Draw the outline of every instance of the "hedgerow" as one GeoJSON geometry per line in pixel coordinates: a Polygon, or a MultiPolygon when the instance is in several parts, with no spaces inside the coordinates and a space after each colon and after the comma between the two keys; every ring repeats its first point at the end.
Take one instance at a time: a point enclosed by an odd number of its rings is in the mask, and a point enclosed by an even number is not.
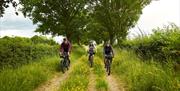
{"type": "MultiPolygon", "coordinates": [[[[57,52],[57,45],[54,45],[48,44],[52,42],[45,42],[43,43],[39,42],[39,44],[36,40],[36,44],[32,39],[28,38],[16,37],[2,37],[4,38],[0,38],[0,69],[2,69],[6,67],[10,67],[15,68],[24,64],[26,64],[34,61],[43,57],[48,56],[55,55],[57,52]]],[[[53,40],[48,40],[47,38],[47,41],[51,41],[53,40]]],[[[40,39],[39,41],[41,41],[40,39]]]]}
{"type": "Polygon", "coordinates": [[[143,36],[136,38],[132,40],[128,40],[123,42],[122,46],[126,48],[133,49],[141,58],[146,59],[152,59],[152,58],[162,62],[164,62],[170,59],[172,59],[176,61],[178,63],[180,63],[180,32],[180,28],[174,25],[170,25],[172,26],[168,26],[161,29],[160,28],[156,29],[154,29],[154,33],[152,35],[148,36],[143,36]]]}

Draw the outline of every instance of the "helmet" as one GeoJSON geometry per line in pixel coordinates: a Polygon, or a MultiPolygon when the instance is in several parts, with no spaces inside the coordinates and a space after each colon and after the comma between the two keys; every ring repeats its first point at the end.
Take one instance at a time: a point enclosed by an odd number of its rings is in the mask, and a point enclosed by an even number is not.
{"type": "Polygon", "coordinates": [[[64,39],[63,37],[63,41],[67,41],[67,40],[66,36],[64,39]]]}

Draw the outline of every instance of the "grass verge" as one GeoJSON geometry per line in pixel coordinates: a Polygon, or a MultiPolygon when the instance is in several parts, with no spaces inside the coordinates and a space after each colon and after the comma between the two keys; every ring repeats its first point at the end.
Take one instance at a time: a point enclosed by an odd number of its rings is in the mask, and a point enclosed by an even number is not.
{"type": "Polygon", "coordinates": [[[173,68],[170,63],[168,64],[164,64],[162,67],[162,64],[157,63],[153,61],[149,62],[143,62],[142,60],[138,59],[136,55],[131,51],[121,50],[121,52],[118,51],[114,60],[112,67],[113,74],[116,74],[116,76],[124,80],[127,84],[128,90],[131,91],[179,91],[180,89],[180,81],[173,70],[173,68]]]}
{"type": "Polygon", "coordinates": [[[13,70],[14,69],[9,69],[3,70],[0,74],[0,91],[31,91],[37,87],[41,83],[47,80],[47,79],[51,78],[52,74],[56,71],[56,67],[58,63],[58,57],[53,57],[51,58],[45,59],[41,59],[38,63],[36,62],[26,65],[23,66],[17,69],[13,70]]]}

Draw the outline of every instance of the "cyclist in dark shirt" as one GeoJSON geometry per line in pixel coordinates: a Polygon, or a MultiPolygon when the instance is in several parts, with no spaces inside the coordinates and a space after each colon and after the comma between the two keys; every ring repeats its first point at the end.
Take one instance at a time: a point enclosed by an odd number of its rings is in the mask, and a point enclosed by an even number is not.
{"type": "Polygon", "coordinates": [[[70,56],[71,48],[71,44],[66,37],[65,39],[64,37],[62,44],[60,46],[60,55],[64,55],[62,54],[67,53],[69,62],[70,64],[69,54],[70,56]]]}
{"type": "MultiPolygon", "coordinates": [[[[113,59],[114,55],[114,52],[112,47],[109,42],[106,42],[106,43],[103,49],[104,61],[104,65],[106,61],[106,56],[111,56],[113,59]]],[[[112,63],[112,58],[111,61],[112,63]]]]}

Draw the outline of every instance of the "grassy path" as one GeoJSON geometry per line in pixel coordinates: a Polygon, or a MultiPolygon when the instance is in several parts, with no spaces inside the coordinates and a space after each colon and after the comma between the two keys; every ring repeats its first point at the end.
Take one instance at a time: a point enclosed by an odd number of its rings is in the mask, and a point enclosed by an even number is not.
{"type": "Polygon", "coordinates": [[[68,71],[67,71],[63,74],[62,75],[58,74],[58,73],[54,75],[54,77],[50,80],[42,84],[41,83],[41,87],[40,85],[37,89],[34,90],[37,91],[56,91],[60,88],[59,87],[62,83],[62,82],[68,78],[70,73],[71,73],[75,65],[79,64],[77,63],[73,63],[68,71]]]}
{"type": "MultiPolygon", "coordinates": [[[[115,75],[113,74],[112,74],[108,76],[105,70],[104,66],[103,57],[102,52],[103,54],[102,50],[103,52],[102,47],[102,45],[99,45],[97,49],[98,51],[96,59],[97,60],[96,65],[97,63],[99,68],[100,66],[99,70],[100,69],[102,73],[100,74],[103,74],[104,78],[103,77],[104,81],[104,89],[105,88],[107,89],[101,90],[100,88],[100,91],[105,91],[103,90],[109,91],[125,91],[124,87],[121,81],[122,80],[117,79],[115,75]],[[106,87],[105,85],[106,83],[107,85],[106,87]]],[[[115,50],[115,57],[116,59],[118,54],[119,55],[115,50]]],[[[114,70],[112,66],[111,70],[114,70]]]]}
{"type": "MultiPolygon", "coordinates": [[[[116,79],[114,75],[112,74],[108,76],[106,72],[105,71],[103,61],[103,59],[99,57],[96,57],[95,59],[95,63],[94,72],[97,77],[96,87],[97,91],[125,91],[123,87],[120,83],[121,83],[120,80],[116,79]]],[[[111,70],[113,70],[112,68],[111,70]]]]}
{"type": "Polygon", "coordinates": [[[95,84],[94,83],[96,82],[96,78],[94,72],[93,74],[93,69],[91,67],[90,71],[90,75],[89,82],[90,80],[88,87],[88,91],[96,91],[95,84]]]}
{"type": "Polygon", "coordinates": [[[88,59],[84,56],[83,56],[78,60],[77,60],[76,64],[78,65],[73,65],[75,66],[71,68],[73,69],[72,71],[69,75],[67,79],[65,80],[64,81],[59,87],[59,90],[57,91],[86,91],[88,88],[89,79],[90,77],[89,78],[90,74],[90,67],[88,67],[87,60],[88,59]]]}
{"type": "Polygon", "coordinates": [[[94,64],[93,68],[90,68],[87,59],[88,58],[84,55],[74,62],[73,63],[71,66],[69,71],[68,71],[64,74],[58,74],[58,73],[54,75],[54,77],[50,80],[42,84],[37,88],[36,87],[35,91],[124,91],[123,87],[117,81],[117,80],[113,75],[107,76],[107,74],[106,74],[102,60],[102,58],[96,56],[94,60],[94,64]]]}
{"type": "MultiPolygon", "coordinates": [[[[58,90],[60,85],[61,85],[63,81],[67,80],[67,77],[68,79],[70,73],[73,71],[75,65],[76,67],[76,65],[80,63],[78,63],[79,58],[80,60],[82,56],[84,52],[85,51],[81,48],[76,46],[74,46],[74,51],[71,56],[71,65],[70,69],[63,74],[60,73],[62,72],[56,72],[50,80],[48,80],[40,85],[40,86],[35,89],[34,91],[56,91],[58,90]],[[74,59],[78,59],[76,60],[74,59]]],[[[58,62],[57,64],[59,65],[59,61],[58,62]]],[[[58,69],[58,65],[56,68],[58,69]]],[[[59,60],[59,58],[57,59],[59,60]]]]}

